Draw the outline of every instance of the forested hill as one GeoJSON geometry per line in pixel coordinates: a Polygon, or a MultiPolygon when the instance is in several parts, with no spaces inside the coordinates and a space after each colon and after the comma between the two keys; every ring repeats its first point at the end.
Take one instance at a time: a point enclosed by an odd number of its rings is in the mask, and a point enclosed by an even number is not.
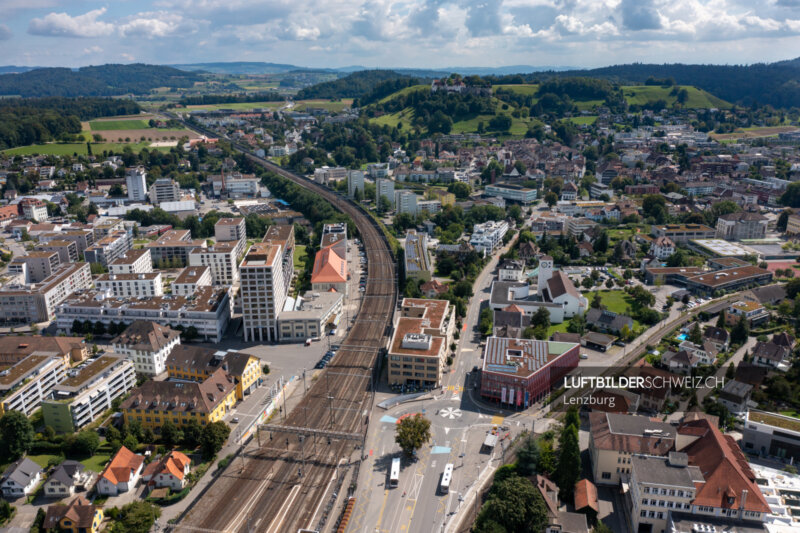
{"type": "MultiPolygon", "coordinates": [[[[576,70],[561,72],[549,72],[545,76],[577,76],[600,77],[625,84],[645,82],[650,77],[662,79],[672,78],[677,85],[692,85],[730,102],[746,105],[770,105],[783,108],[800,107],[800,59],[769,64],[733,65],[644,64],[640,63],[611,66],[588,70],[576,70]]],[[[530,77],[542,78],[541,74],[530,77]]]]}
{"type": "Polygon", "coordinates": [[[16,95],[24,97],[45,97],[54,96],[69,97],[110,96],[128,94],[145,94],[156,87],[190,87],[197,81],[202,81],[201,76],[197,73],[182,71],[171,67],[140,64],[123,65],[119,64],[84,67],[76,70],[65,68],[44,68],[22,73],[0,75],[0,95],[16,95]]]}
{"type": "MultiPolygon", "coordinates": [[[[358,98],[373,92],[378,85],[384,82],[399,80],[411,80],[412,78],[390,70],[366,70],[352,73],[342,78],[317,84],[303,89],[296,96],[297,100],[323,98],[358,98]]],[[[389,94],[401,87],[397,87],[385,94],[389,94]]]]}

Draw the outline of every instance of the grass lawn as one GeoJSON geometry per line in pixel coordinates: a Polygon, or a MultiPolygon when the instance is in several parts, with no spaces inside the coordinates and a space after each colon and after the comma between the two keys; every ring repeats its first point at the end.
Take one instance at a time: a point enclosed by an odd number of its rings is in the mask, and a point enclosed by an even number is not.
{"type": "Polygon", "coordinates": [[[514,93],[529,96],[527,95],[534,96],[539,88],[539,84],[520,84],[518,85],[494,85],[493,88],[496,89],[501,89],[509,90],[514,93]]]}
{"type": "Polygon", "coordinates": [[[398,96],[405,95],[414,92],[426,90],[430,91],[430,85],[424,84],[416,85],[404,88],[381,99],[379,102],[382,103],[386,102],[398,96]]]}
{"type": "MultiPolygon", "coordinates": [[[[670,95],[674,87],[648,86],[622,86],[623,94],[628,104],[642,105],[659,100],[664,100],[669,107],[677,102],[677,96],[670,95]]],[[[676,86],[678,90],[683,89],[687,90],[689,98],[685,105],[687,108],[730,108],[731,104],[704,91],[691,86],[676,86]]]]}
{"type": "Polygon", "coordinates": [[[579,111],[590,111],[596,107],[604,105],[605,100],[579,100],[574,102],[579,111]]]}
{"type": "Polygon", "coordinates": [[[562,333],[567,333],[568,320],[559,324],[554,324],[549,327],[547,333],[547,339],[549,340],[552,335],[557,332],[562,333]]]}
{"type": "Polygon", "coordinates": [[[47,467],[50,460],[56,458],[61,457],[57,455],[45,454],[43,455],[28,455],[27,458],[33,461],[37,464],[44,469],[47,467]]]}
{"type": "Polygon", "coordinates": [[[94,456],[84,459],[80,461],[88,470],[96,472],[101,472],[105,466],[111,458],[110,449],[106,451],[98,451],[94,456]]]}
{"type": "Polygon", "coordinates": [[[577,125],[591,125],[597,120],[598,116],[581,116],[577,117],[572,117],[567,119],[577,125]]]}
{"type": "Polygon", "coordinates": [[[600,291],[592,291],[587,298],[591,304],[599,293],[600,295],[602,303],[606,308],[608,310],[620,314],[628,314],[629,308],[632,307],[632,299],[622,290],[604,290],[600,291]]]}
{"type": "Polygon", "coordinates": [[[343,99],[335,101],[320,99],[313,100],[302,100],[295,103],[295,110],[304,111],[308,108],[322,108],[332,112],[339,112],[346,108],[351,107],[353,99],[343,99]]]}
{"type": "MultiPolygon", "coordinates": [[[[86,143],[47,143],[11,148],[2,152],[9,155],[32,155],[36,154],[45,155],[72,155],[76,153],[79,155],[87,155],[88,152],[86,143]]],[[[93,154],[100,154],[104,151],[122,152],[125,147],[129,147],[135,152],[139,152],[145,148],[149,148],[150,142],[141,142],[139,143],[92,143],[92,150],[93,154]]],[[[159,147],[154,149],[166,152],[170,151],[168,147],[159,147]]]]}
{"type": "Polygon", "coordinates": [[[294,259],[294,269],[303,269],[305,264],[304,260],[306,256],[306,245],[295,245],[295,251],[293,261],[294,259]]]}
{"type": "Polygon", "coordinates": [[[149,125],[147,121],[136,119],[138,120],[99,120],[90,122],[91,131],[125,130],[128,129],[133,130],[144,129],[148,129],[149,125]]]}

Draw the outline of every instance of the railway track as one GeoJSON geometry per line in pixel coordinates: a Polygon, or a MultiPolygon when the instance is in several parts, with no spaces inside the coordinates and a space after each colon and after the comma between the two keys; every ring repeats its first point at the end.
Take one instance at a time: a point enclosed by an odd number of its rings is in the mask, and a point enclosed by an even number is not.
{"type": "MultiPolygon", "coordinates": [[[[193,506],[190,512],[177,524],[169,526],[170,531],[281,532],[296,532],[303,529],[316,530],[319,523],[325,521],[326,505],[339,465],[348,463],[361,442],[328,436],[302,437],[293,431],[264,431],[259,436],[260,445],[243,453],[243,460],[234,462],[193,506]]],[[[369,413],[371,409],[375,368],[380,351],[385,347],[397,298],[396,272],[394,259],[383,234],[374,221],[363,209],[328,189],[288,171],[235,145],[256,163],[320,195],[352,218],[359,231],[366,250],[368,273],[366,287],[360,310],[335,359],[313,383],[300,402],[281,425],[347,434],[366,434],[369,413]]]]}

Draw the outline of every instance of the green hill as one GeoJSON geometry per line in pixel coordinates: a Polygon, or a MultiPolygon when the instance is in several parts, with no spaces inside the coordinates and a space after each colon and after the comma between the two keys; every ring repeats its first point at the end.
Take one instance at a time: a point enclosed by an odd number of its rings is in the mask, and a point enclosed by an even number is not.
{"type": "Polygon", "coordinates": [[[667,87],[647,85],[639,86],[622,86],[623,96],[629,105],[639,105],[641,106],[661,100],[665,101],[668,107],[673,106],[677,101],[677,95],[672,94],[677,87],[678,90],[686,89],[688,93],[689,97],[684,107],[693,109],[708,108],[715,108],[726,109],[731,107],[731,104],[707,92],[692,86],[685,86],[667,87]]]}

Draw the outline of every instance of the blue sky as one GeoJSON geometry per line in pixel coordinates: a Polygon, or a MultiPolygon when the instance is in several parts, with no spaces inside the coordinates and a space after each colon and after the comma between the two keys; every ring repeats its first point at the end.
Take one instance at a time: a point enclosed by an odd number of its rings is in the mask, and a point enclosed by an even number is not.
{"type": "Polygon", "coordinates": [[[800,57],[800,0],[404,0],[105,0],[0,0],[0,64],[55,66],[76,66],[114,62],[179,63],[221,61],[265,61],[315,67],[358,65],[373,67],[415,67],[537,65],[590,67],[632,62],[754,63],[800,57]]]}

